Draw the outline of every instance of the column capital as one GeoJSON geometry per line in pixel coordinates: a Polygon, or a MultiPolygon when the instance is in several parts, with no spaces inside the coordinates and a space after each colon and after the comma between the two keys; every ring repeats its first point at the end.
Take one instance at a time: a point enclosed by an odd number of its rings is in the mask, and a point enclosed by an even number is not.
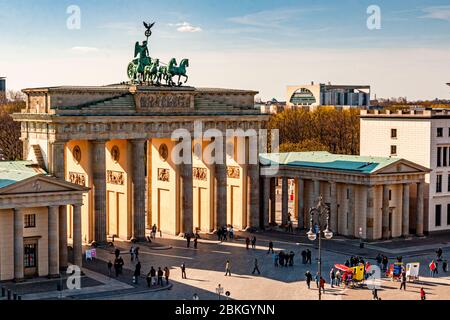
{"type": "Polygon", "coordinates": [[[133,144],[136,144],[145,143],[149,140],[145,138],[138,138],[136,139],[128,139],[128,143],[129,142],[133,144]]]}
{"type": "Polygon", "coordinates": [[[110,140],[103,139],[99,140],[95,139],[97,140],[90,140],[89,139],[90,143],[95,144],[105,144],[110,140]]]}

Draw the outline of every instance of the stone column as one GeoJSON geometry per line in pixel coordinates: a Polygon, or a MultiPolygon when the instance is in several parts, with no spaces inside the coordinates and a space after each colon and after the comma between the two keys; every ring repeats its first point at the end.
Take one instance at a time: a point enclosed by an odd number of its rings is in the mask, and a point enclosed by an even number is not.
{"type": "Polygon", "coordinates": [[[78,205],[73,205],[73,245],[74,265],[78,265],[81,269],[82,265],[82,260],[83,256],[82,249],[82,228],[81,209],[82,205],[76,204],[78,205]]]}
{"type": "Polygon", "coordinates": [[[366,236],[368,240],[374,240],[374,186],[369,186],[367,189],[367,222],[366,226],[367,230],[366,232],[366,236]]]}
{"type": "Polygon", "coordinates": [[[146,193],[145,184],[145,147],[146,139],[139,139],[137,140],[130,140],[132,159],[132,172],[131,177],[132,185],[133,227],[133,239],[137,240],[141,240],[145,239],[145,197],[146,193]]]}
{"type": "Polygon", "coordinates": [[[68,265],[68,258],[67,239],[68,235],[67,228],[67,206],[60,206],[59,209],[59,262],[59,266],[61,271],[65,271],[67,269],[68,265]]]}
{"type": "Polygon", "coordinates": [[[180,221],[182,222],[181,231],[182,235],[193,233],[193,177],[192,154],[192,144],[190,144],[190,148],[189,159],[187,163],[183,163],[179,165],[180,171],[180,178],[181,182],[180,193],[180,221]]]}
{"type": "Polygon", "coordinates": [[[270,219],[270,196],[271,178],[269,177],[264,177],[263,180],[263,195],[262,199],[263,205],[263,227],[265,227],[269,225],[270,219]]]}
{"type": "Polygon", "coordinates": [[[276,225],[276,192],[275,188],[276,184],[276,178],[272,178],[270,182],[270,223],[274,225],[276,225]]]}
{"type": "Polygon", "coordinates": [[[297,213],[298,228],[302,230],[305,226],[304,215],[304,200],[303,196],[304,190],[304,180],[300,178],[296,178],[296,192],[295,197],[296,201],[297,213]]]}
{"type": "Polygon", "coordinates": [[[314,198],[312,202],[313,203],[313,207],[317,206],[320,195],[320,181],[318,180],[313,180],[313,198],[314,198]]]}
{"type": "Polygon", "coordinates": [[[419,236],[423,236],[424,226],[424,184],[425,184],[422,180],[421,182],[417,184],[417,195],[416,200],[417,198],[416,211],[417,209],[416,218],[416,235],[419,236]]]}
{"type": "Polygon", "coordinates": [[[147,227],[149,229],[151,229],[153,225],[152,216],[152,141],[148,139],[147,144],[147,167],[146,188],[147,196],[146,201],[147,227]]]}
{"type": "Polygon", "coordinates": [[[59,214],[60,206],[52,206],[48,208],[48,261],[49,267],[48,271],[49,273],[49,277],[58,277],[59,275],[59,240],[59,214]]]}
{"type": "Polygon", "coordinates": [[[409,204],[410,188],[409,184],[403,184],[402,195],[402,236],[406,237],[407,236],[409,235],[409,204]]]}
{"type": "Polygon", "coordinates": [[[227,194],[227,176],[226,153],[226,141],[224,138],[221,146],[220,143],[216,143],[215,148],[222,151],[222,156],[223,157],[219,158],[220,152],[216,152],[216,160],[214,176],[214,226],[216,231],[222,227],[226,226],[227,222],[227,207],[228,203],[227,194]]]}
{"type": "Polygon", "coordinates": [[[15,281],[22,281],[24,278],[24,242],[23,238],[24,222],[24,217],[23,213],[21,209],[14,209],[14,234],[13,238],[14,244],[14,275],[15,281]]]}
{"type": "Polygon", "coordinates": [[[385,239],[389,239],[390,234],[389,229],[389,186],[387,185],[383,185],[383,193],[382,220],[382,238],[385,239]]]}
{"type": "Polygon", "coordinates": [[[288,220],[288,209],[289,211],[288,204],[288,178],[283,176],[282,181],[282,225],[286,225],[288,220]]]}
{"type": "Polygon", "coordinates": [[[106,243],[106,205],[106,162],[105,153],[106,141],[101,141],[97,140],[92,142],[92,153],[93,184],[94,186],[93,190],[94,198],[94,214],[95,224],[94,240],[99,243],[106,243]]]}
{"type": "Polygon", "coordinates": [[[348,217],[347,215],[348,223],[347,234],[350,238],[355,236],[355,216],[354,207],[355,199],[354,194],[355,194],[353,185],[348,185],[348,217]]]}
{"type": "Polygon", "coordinates": [[[247,228],[258,228],[260,225],[260,213],[259,190],[259,164],[248,164],[247,167],[247,224],[247,228]]]}
{"type": "Polygon", "coordinates": [[[337,186],[336,182],[331,181],[330,184],[330,227],[332,231],[337,232],[338,230],[338,218],[337,197],[337,186]]]}

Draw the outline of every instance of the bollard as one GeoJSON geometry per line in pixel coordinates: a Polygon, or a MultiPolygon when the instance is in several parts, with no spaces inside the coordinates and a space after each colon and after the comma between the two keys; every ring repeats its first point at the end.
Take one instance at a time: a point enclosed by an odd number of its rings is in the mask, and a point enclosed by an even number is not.
{"type": "Polygon", "coordinates": [[[11,291],[9,288],[7,291],[7,300],[11,300],[11,291]]]}

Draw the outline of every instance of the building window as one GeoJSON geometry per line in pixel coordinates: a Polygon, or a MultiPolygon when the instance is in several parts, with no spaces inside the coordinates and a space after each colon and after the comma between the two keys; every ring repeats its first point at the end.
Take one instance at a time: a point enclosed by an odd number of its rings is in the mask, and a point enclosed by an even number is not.
{"type": "Polygon", "coordinates": [[[443,149],[443,166],[446,167],[447,165],[447,149],[449,148],[445,147],[443,149]]]}
{"type": "Polygon", "coordinates": [[[396,155],[397,153],[397,146],[393,145],[391,145],[391,155],[396,155]]]}
{"type": "Polygon", "coordinates": [[[447,225],[450,225],[450,204],[447,204],[447,225]]]}
{"type": "Polygon", "coordinates": [[[391,138],[396,139],[397,137],[397,129],[391,129],[391,138]]]}
{"type": "Polygon", "coordinates": [[[436,193],[438,193],[442,192],[442,175],[437,175],[436,178],[436,193]]]}
{"type": "Polygon", "coordinates": [[[437,128],[437,137],[443,137],[443,128],[437,128]]]}
{"type": "Polygon", "coordinates": [[[435,206],[435,225],[436,227],[441,226],[441,205],[439,204],[435,206]]]}
{"type": "Polygon", "coordinates": [[[27,228],[35,228],[36,226],[36,215],[34,214],[28,214],[24,215],[24,227],[27,228]]]}
{"type": "Polygon", "coordinates": [[[437,150],[437,167],[441,167],[441,152],[442,148],[440,147],[438,147],[437,150]]]}
{"type": "Polygon", "coordinates": [[[37,267],[37,245],[35,244],[26,244],[24,247],[24,267],[27,268],[33,268],[37,267]]]}

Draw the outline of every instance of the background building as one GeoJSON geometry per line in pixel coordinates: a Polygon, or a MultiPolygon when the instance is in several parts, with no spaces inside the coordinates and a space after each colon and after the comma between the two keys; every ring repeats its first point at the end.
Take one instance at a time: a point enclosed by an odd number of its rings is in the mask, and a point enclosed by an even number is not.
{"type": "Polygon", "coordinates": [[[425,182],[425,201],[424,206],[425,218],[424,225],[425,231],[432,232],[450,230],[450,110],[440,109],[424,110],[398,111],[397,113],[361,110],[361,135],[360,154],[364,156],[394,156],[406,159],[432,169],[431,173],[426,175],[425,182]]]}
{"type": "Polygon", "coordinates": [[[6,78],[4,77],[0,77],[0,96],[4,96],[6,92],[6,78]]]}
{"type": "Polygon", "coordinates": [[[309,107],[326,106],[367,108],[370,106],[370,86],[364,85],[359,85],[355,86],[349,85],[331,85],[331,83],[325,84],[314,84],[313,81],[310,85],[292,86],[288,86],[287,91],[287,107],[309,107]]]}

